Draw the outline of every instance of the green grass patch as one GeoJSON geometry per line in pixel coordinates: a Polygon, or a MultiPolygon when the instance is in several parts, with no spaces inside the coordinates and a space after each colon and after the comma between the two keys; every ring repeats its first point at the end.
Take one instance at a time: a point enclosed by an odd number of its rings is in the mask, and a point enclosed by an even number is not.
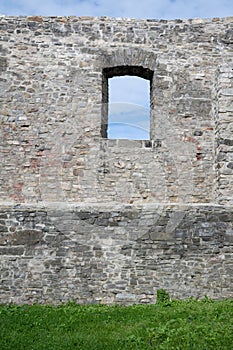
{"type": "Polygon", "coordinates": [[[52,306],[32,305],[14,306],[16,305],[0,306],[0,350],[19,350],[23,349],[34,350],[64,350],[74,349],[91,350],[156,349],[179,350],[183,349],[188,350],[196,349],[205,350],[231,350],[233,346],[233,300],[213,301],[207,299],[200,301],[193,300],[181,301],[170,301],[163,295],[159,303],[155,305],[115,306],[94,305],[82,306],[72,303],[56,307],[52,306]]]}

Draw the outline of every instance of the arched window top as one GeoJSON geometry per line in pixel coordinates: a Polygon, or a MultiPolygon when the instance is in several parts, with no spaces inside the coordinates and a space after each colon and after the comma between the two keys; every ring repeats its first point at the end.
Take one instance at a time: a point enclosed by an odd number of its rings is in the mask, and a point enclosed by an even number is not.
{"type": "Polygon", "coordinates": [[[126,66],[122,66],[108,67],[103,69],[103,74],[105,77],[106,78],[110,78],[118,76],[122,76],[126,75],[131,76],[137,76],[141,78],[147,79],[151,81],[153,77],[153,71],[148,68],[145,68],[141,66],[132,66],[124,65],[126,66]]]}

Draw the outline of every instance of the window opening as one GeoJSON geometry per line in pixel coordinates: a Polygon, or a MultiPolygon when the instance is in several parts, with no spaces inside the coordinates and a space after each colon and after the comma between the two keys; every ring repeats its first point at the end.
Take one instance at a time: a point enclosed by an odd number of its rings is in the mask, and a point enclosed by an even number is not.
{"type": "Polygon", "coordinates": [[[124,66],[105,69],[103,72],[103,99],[102,122],[102,126],[101,131],[102,137],[112,139],[150,140],[150,101],[151,83],[153,75],[153,72],[142,67],[132,67],[124,66]]]}
{"type": "Polygon", "coordinates": [[[108,128],[107,130],[108,138],[113,139],[146,139],[144,140],[150,139],[150,84],[148,80],[134,76],[122,76],[120,77],[114,77],[109,79],[109,94],[108,117],[108,128]]]}

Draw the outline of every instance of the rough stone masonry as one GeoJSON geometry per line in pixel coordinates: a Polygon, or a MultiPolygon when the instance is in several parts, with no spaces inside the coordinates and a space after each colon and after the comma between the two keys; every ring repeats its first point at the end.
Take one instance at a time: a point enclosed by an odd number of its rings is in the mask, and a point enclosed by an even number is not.
{"type": "Polygon", "coordinates": [[[174,298],[196,297],[227,298],[232,297],[233,262],[232,256],[233,226],[233,17],[168,21],[79,17],[4,17],[0,18],[0,149],[1,153],[0,172],[0,234],[1,274],[0,303],[57,303],[74,300],[80,303],[155,303],[157,289],[164,288],[174,298]],[[108,125],[108,81],[110,76],[135,75],[150,80],[150,140],[109,139],[106,132],[108,125]]]}

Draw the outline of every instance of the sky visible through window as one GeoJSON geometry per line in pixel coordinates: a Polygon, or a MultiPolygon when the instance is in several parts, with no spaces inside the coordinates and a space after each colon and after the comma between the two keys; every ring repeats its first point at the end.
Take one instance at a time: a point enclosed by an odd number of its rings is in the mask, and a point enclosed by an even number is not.
{"type": "Polygon", "coordinates": [[[137,140],[139,139],[146,140],[150,139],[150,82],[149,80],[133,76],[122,76],[120,77],[114,77],[109,79],[109,102],[108,125],[108,138],[113,139],[132,139],[137,140]]]}

